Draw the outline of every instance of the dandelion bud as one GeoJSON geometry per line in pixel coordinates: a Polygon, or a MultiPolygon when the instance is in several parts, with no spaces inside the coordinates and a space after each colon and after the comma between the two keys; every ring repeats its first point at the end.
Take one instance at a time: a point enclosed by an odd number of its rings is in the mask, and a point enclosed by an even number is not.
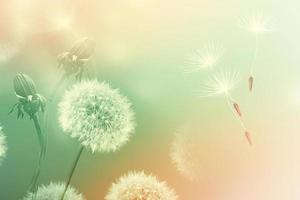
{"type": "Polygon", "coordinates": [[[88,38],[83,38],[75,42],[75,43],[69,52],[70,52],[71,55],[75,55],[79,60],[84,59],[89,59],[94,52],[95,48],[95,42],[92,40],[88,38]]]}
{"type": "Polygon", "coordinates": [[[252,143],[251,134],[247,131],[246,130],[245,135],[247,140],[250,145],[252,145],[252,143]]]}
{"type": "Polygon", "coordinates": [[[240,117],[242,116],[242,114],[238,103],[234,102],[233,105],[235,110],[240,117]]]}
{"type": "Polygon", "coordinates": [[[251,92],[253,87],[253,80],[254,80],[252,76],[250,76],[248,80],[249,91],[251,92]]]}
{"type": "Polygon", "coordinates": [[[13,108],[10,112],[12,112],[16,106],[18,109],[18,117],[22,117],[24,116],[23,111],[24,111],[32,118],[34,114],[36,114],[39,110],[44,111],[44,109],[46,105],[46,99],[41,95],[37,93],[35,84],[33,80],[27,75],[26,74],[18,73],[14,79],[13,82],[15,93],[19,101],[13,108]]]}
{"type": "Polygon", "coordinates": [[[16,95],[20,96],[21,97],[26,98],[30,96],[36,95],[36,87],[34,81],[27,75],[22,73],[18,73],[14,79],[13,84],[14,82],[14,88],[16,95]]]}

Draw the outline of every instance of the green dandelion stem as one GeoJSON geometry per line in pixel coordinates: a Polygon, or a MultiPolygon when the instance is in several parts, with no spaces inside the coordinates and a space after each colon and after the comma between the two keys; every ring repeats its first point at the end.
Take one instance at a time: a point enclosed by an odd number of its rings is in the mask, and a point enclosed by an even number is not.
{"type": "Polygon", "coordinates": [[[63,200],[67,190],[69,186],[75,170],[78,164],[80,158],[84,149],[84,148],[82,145],[81,147],[74,162],[67,181],[62,195],[61,200],[63,200]]]}
{"type": "Polygon", "coordinates": [[[58,83],[55,85],[54,89],[51,94],[49,100],[50,98],[50,101],[54,100],[55,97],[59,89],[64,82],[68,76],[66,73],[60,78],[60,79],[58,83]]]}
{"type": "Polygon", "coordinates": [[[45,157],[46,151],[46,142],[45,138],[42,133],[41,127],[38,118],[38,117],[36,114],[32,116],[33,122],[34,120],[34,125],[37,133],[40,146],[40,148],[39,159],[32,178],[30,190],[35,193],[36,192],[39,178],[40,177],[41,169],[42,162],[45,157]]]}

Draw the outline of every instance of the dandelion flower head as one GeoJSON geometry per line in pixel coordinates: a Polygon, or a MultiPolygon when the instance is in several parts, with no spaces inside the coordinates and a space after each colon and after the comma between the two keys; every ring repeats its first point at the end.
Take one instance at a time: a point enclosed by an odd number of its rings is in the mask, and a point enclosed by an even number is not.
{"type": "Polygon", "coordinates": [[[173,190],[167,186],[165,182],[161,182],[157,180],[157,178],[151,175],[147,175],[143,172],[131,172],[126,175],[122,177],[115,183],[114,182],[104,200],[176,200],[177,196],[173,190]]]}
{"type": "MultiPolygon", "coordinates": [[[[34,194],[29,192],[23,200],[33,200],[31,199],[40,200],[60,200],[62,196],[64,189],[65,185],[62,183],[51,183],[48,185],[43,185],[39,186],[36,193],[34,194]],[[37,198],[32,198],[35,196],[37,198]]],[[[64,197],[64,200],[85,200],[85,199],[82,194],[80,194],[77,190],[70,186],[69,186],[64,197]]]]}
{"type": "Polygon", "coordinates": [[[69,90],[65,94],[59,105],[59,114],[60,112],[59,120],[62,128],[65,132],[69,133],[71,137],[76,138],[80,141],[82,145],[90,149],[94,152],[96,151],[101,152],[109,152],[117,150],[128,141],[135,128],[134,118],[134,114],[131,108],[131,105],[126,97],[120,94],[118,90],[111,88],[107,83],[100,83],[96,80],[92,80],[90,81],[85,81],[76,84],[69,90]]]}

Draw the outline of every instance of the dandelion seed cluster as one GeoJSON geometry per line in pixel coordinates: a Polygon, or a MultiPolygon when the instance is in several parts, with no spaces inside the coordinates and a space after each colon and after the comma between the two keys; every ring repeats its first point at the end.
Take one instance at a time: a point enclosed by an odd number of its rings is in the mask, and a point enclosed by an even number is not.
{"type": "Polygon", "coordinates": [[[222,45],[215,42],[210,42],[206,44],[200,49],[195,50],[193,54],[188,58],[187,62],[188,66],[185,70],[186,73],[189,73],[201,70],[202,69],[210,69],[216,66],[222,57],[224,53],[224,48],[222,45]]]}
{"type": "Polygon", "coordinates": [[[96,80],[86,81],[76,84],[69,90],[65,94],[59,105],[59,112],[60,114],[59,119],[62,129],[70,134],[72,138],[77,138],[81,143],[84,146],[90,149],[94,152],[96,151],[101,152],[109,152],[117,150],[128,141],[135,128],[134,118],[134,114],[131,108],[131,105],[126,97],[121,95],[118,90],[112,88],[106,83],[100,83],[96,80]]]}
{"type": "Polygon", "coordinates": [[[128,174],[122,177],[115,183],[114,182],[104,200],[176,200],[177,196],[174,191],[163,182],[158,181],[157,178],[151,175],[147,175],[143,172],[129,172],[128,174]]]}
{"type": "Polygon", "coordinates": [[[170,155],[172,162],[175,166],[179,173],[184,177],[191,181],[198,181],[201,176],[201,168],[202,170],[200,156],[201,155],[200,150],[198,143],[199,139],[197,136],[199,134],[194,134],[195,130],[191,125],[187,125],[183,127],[179,130],[179,131],[175,133],[175,138],[172,144],[170,155]]]}
{"type": "Polygon", "coordinates": [[[257,12],[259,11],[255,12],[250,16],[246,17],[240,19],[240,27],[251,33],[255,34],[256,35],[265,33],[273,31],[272,30],[272,18],[261,12],[257,12]]]}
{"type": "Polygon", "coordinates": [[[239,81],[239,73],[238,73],[234,71],[220,71],[215,73],[209,78],[207,82],[201,85],[200,88],[201,88],[199,96],[202,97],[206,97],[222,95],[229,95],[230,91],[236,86],[239,81]]]}
{"type": "MultiPolygon", "coordinates": [[[[64,190],[64,184],[62,183],[52,183],[52,181],[49,185],[45,185],[39,186],[36,193],[34,194],[29,192],[23,200],[33,200],[31,199],[40,200],[60,200],[63,192],[64,190]],[[37,198],[32,198],[35,196],[37,198]]],[[[84,196],[77,191],[77,190],[72,187],[69,186],[67,190],[65,195],[64,200],[87,200],[83,197],[84,196]]]]}
{"type": "Polygon", "coordinates": [[[1,163],[1,162],[6,155],[7,148],[6,143],[6,138],[3,131],[3,129],[0,125],[0,165],[1,163]]]}

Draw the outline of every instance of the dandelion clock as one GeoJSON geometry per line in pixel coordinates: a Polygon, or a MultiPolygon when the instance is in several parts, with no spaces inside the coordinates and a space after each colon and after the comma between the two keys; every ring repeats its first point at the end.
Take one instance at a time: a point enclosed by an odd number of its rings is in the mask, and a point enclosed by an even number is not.
{"type": "MultiPolygon", "coordinates": [[[[96,80],[90,80],[88,81],[84,81],[76,84],[69,90],[65,94],[59,105],[59,121],[62,129],[72,137],[78,140],[81,144],[81,148],[73,166],[72,171],[76,170],[75,169],[81,154],[84,148],[88,149],[92,152],[98,152],[102,153],[107,152],[114,152],[120,149],[123,145],[127,143],[135,127],[134,118],[134,114],[131,108],[131,105],[126,97],[120,94],[118,90],[112,88],[106,83],[100,83],[96,80]]],[[[71,179],[73,171],[69,178],[71,179]]]]}
{"type": "Polygon", "coordinates": [[[157,178],[151,175],[147,175],[143,172],[131,172],[126,175],[118,179],[111,187],[105,199],[106,200],[176,200],[177,196],[173,190],[164,182],[160,182],[157,178]]]}
{"type": "MultiPolygon", "coordinates": [[[[51,183],[48,185],[43,185],[39,186],[37,191],[36,194],[32,193],[28,193],[26,196],[23,200],[33,200],[31,199],[40,200],[59,200],[64,189],[64,184],[60,183],[51,183]]],[[[65,195],[65,200],[85,200],[85,199],[77,190],[72,187],[68,187],[68,188],[65,195]]]]}

